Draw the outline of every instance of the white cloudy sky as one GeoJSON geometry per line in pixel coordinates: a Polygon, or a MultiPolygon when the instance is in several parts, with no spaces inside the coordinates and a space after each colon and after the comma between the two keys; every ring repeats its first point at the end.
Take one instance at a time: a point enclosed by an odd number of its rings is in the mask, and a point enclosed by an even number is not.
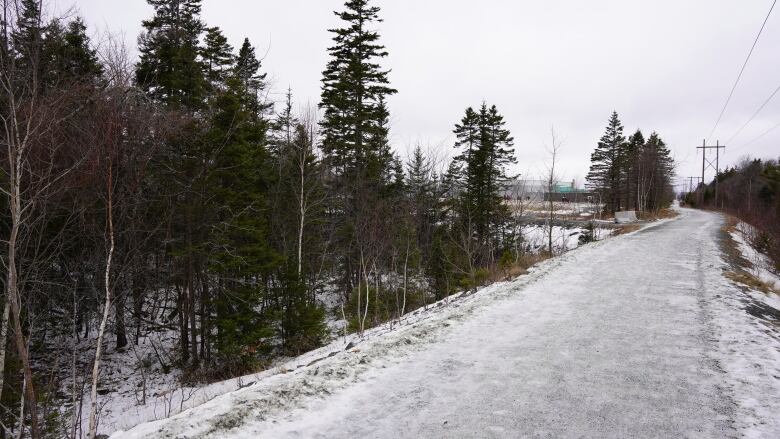
{"type": "MultiPolygon", "coordinates": [[[[587,1],[539,0],[376,0],[385,21],[378,26],[390,54],[385,63],[392,69],[391,82],[400,92],[391,99],[393,145],[403,155],[417,142],[449,150],[453,141],[451,129],[467,105],[477,106],[484,100],[500,107],[515,138],[519,172],[532,176],[542,174],[547,158],[545,147],[552,126],[564,141],[560,164],[562,178],[582,180],[587,172],[589,158],[612,110],[618,110],[628,134],[639,127],[647,134],[657,130],[668,143],[679,163],[678,176],[700,175],[702,162],[694,147],[708,136],[772,0],[591,0],[587,1]]],[[[263,68],[269,73],[277,99],[289,85],[300,103],[318,102],[320,74],[327,60],[326,49],[331,42],[327,29],[339,25],[331,11],[341,9],[343,0],[203,0],[203,18],[209,26],[220,26],[236,47],[246,35],[264,55],[263,68]]],[[[771,17],[713,140],[726,142],[780,83],[780,6],[771,17]]],[[[152,14],[145,0],[50,0],[62,11],[73,5],[91,26],[92,33],[121,32],[133,49],[143,20],[152,14]]],[[[744,155],[780,157],[780,128],[748,146],[743,145],[780,121],[780,93],[738,137],[730,141],[722,161],[731,164],[744,155]]]]}

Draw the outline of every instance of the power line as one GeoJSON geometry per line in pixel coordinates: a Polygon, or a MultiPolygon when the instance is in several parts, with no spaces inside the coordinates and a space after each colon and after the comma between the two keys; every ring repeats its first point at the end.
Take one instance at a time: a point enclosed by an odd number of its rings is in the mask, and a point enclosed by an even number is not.
{"type": "Polygon", "coordinates": [[[780,90],[780,84],[773,92],[761,105],[747,121],[736,131],[734,135],[730,136],[732,137],[726,142],[729,143],[737,137],[751,121],[755,118],[774,97],[780,90]]]}
{"type": "Polygon", "coordinates": [[[772,6],[767,14],[746,58],[723,107],[708,137],[708,139],[712,137],[724,114],[738,84],[748,63],[761,34],[763,31],[770,15],[777,1],[778,0],[774,0],[772,6]]]}
{"type": "Polygon", "coordinates": [[[718,186],[719,164],[720,149],[725,150],[726,146],[722,145],[718,142],[713,146],[706,145],[706,138],[701,145],[695,148],[702,149],[702,167],[701,182],[705,183],[705,173],[706,169],[711,169],[715,170],[715,201],[717,206],[718,194],[718,186]],[[714,162],[706,158],[707,150],[709,149],[715,149],[716,157],[714,162]]]}
{"type": "Polygon", "coordinates": [[[780,127],[780,123],[777,123],[777,124],[768,129],[748,142],[736,148],[733,149],[737,150],[743,148],[759,140],[771,132],[779,127],[780,127]]]}

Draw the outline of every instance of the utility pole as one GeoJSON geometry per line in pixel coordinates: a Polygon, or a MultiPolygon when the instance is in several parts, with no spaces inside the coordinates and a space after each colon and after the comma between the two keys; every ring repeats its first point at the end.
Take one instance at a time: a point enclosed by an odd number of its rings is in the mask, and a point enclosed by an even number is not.
{"type": "MultiPolygon", "coordinates": [[[[717,208],[718,194],[718,185],[719,163],[719,149],[725,149],[726,145],[720,145],[718,140],[715,145],[706,146],[706,139],[704,139],[702,145],[695,148],[702,150],[702,170],[701,181],[703,185],[705,181],[705,171],[710,168],[715,170],[715,205],[717,208]],[[708,149],[715,149],[716,155],[715,162],[706,159],[706,153],[708,149]]],[[[700,196],[700,201],[703,201],[703,193],[700,196]]]]}
{"type": "Polygon", "coordinates": [[[687,176],[688,184],[688,192],[690,193],[695,191],[698,186],[699,181],[701,181],[701,177],[697,176],[689,176],[688,178],[687,176]],[[697,180],[697,183],[694,187],[693,180],[697,180]]]}

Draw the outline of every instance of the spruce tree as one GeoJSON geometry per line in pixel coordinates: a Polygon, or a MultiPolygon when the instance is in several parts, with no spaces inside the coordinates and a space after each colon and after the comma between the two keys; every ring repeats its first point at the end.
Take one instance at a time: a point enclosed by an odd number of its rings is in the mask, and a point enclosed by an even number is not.
{"type": "Polygon", "coordinates": [[[324,111],[320,124],[322,140],[321,145],[326,165],[333,176],[330,181],[333,193],[332,220],[337,240],[336,245],[344,275],[342,284],[346,297],[361,280],[361,266],[365,260],[359,253],[370,247],[375,260],[379,259],[380,239],[387,238],[375,235],[387,225],[387,214],[381,212],[389,207],[391,198],[399,196],[403,185],[403,166],[392,154],[388,139],[388,126],[389,114],[386,104],[386,97],[397,92],[389,86],[388,72],[378,63],[387,53],[374,26],[381,21],[378,7],[369,5],[369,0],[350,0],[345,3],[345,11],[334,13],[342,20],[343,26],[329,31],[333,34],[334,45],[328,49],[330,58],[323,73],[320,108],[324,111]]]}
{"type": "Polygon", "coordinates": [[[245,38],[239,51],[234,69],[234,73],[242,89],[243,100],[243,104],[251,113],[256,120],[264,120],[267,114],[272,108],[274,104],[264,102],[265,96],[264,96],[267,86],[265,82],[267,73],[260,73],[261,63],[256,57],[255,50],[248,38],[245,38]]]}
{"type": "Polygon", "coordinates": [[[236,74],[227,80],[227,90],[219,95],[214,102],[214,119],[204,142],[222,145],[215,159],[205,185],[211,198],[221,200],[216,208],[209,253],[210,269],[218,275],[220,286],[213,300],[216,313],[214,323],[218,329],[216,344],[222,361],[243,371],[253,366],[258,354],[269,353],[272,345],[265,340],[274,334],[271,317],[262,311],[262,303],[268,299],[266,285],[258,280],[268,276],[281,261],[280,257],[269,245],[266,211],[266,192],[268,185],[268,156],[266,150],[266,129],[243,104],[246,98],[240,78],[236,74]]]}
{"type": "Polygon", "coordinates": [[[146,0],[154,9],[154,18],[142,21],[145,32],[139,39],[140,59],[136,66],[136,83],[154,99],[176,107],[196,109],[203,107],[204,88],[205,84],[204,69],[199,58],[199,39],[204,30],[204,25],[200,18],[201,0],[146,0]]]}
{"type": "Polygon", "coordinates": [[[463,150],[455,157],[450,169],[451,170],[450,177],[457,180],[461,180],[463,190],[468,194],[475,194],[477,189],[478,184],[474,179],[473,174],[458,175],[459,173],[469,169],[472,159],[477,152],[480,146],[480,116],[474,111],[472,107],[468,107],[460,123],[455,125],[454,133],[456,137],[454,148],[463,150]]]}
{"type": "Polygon", "coordinates": [[[39,0],[21,0],[17,18],[16,26],[10,37],[12,50],[16,58],[16,68],[22,71],[36,82],[41,79],[45,71],[41,61],[41,52],[43,43],[44,31],[39,0]]]}
{"type": "Polygon", "coordinates": [[[226,82],[230,74],[230,70],[233,66],[235,61],[235,56],[233,53],[233,47],[229,44],[227,39],[218,27],[208,27],[204,39],[204,46],[200,51],[202,61],[205,71],[205,78],[208,82],[210,88],[214,91],[225,88],[226,82]]]}
{"type": "Polygon", "coordinates": [[[323,137],[322,146],[329,162],[338,175],[348,175],[366,169],[365,179],[380,182],[390,164],[387,148],[387,111],[384,98],[397,92],[389,86],[388,71],[382,69],[377,62],[388,54],[384,47],[378,43],[380,34],[371,27],[381,21],[379,15],[380,7],[369,6],[369,0],[350,0],[345,3],[346,11],[334,13],[344,22],[344,27],[329,30],[334,34],[334,45],[327,50],[331,57],[323,74],[322,99],[320,105],[324,112],[321,124],[323,137]]]}
{"type": "Polygon", "coordinates": [[[629,136],[628,141],[624,149],[626,153],[622,156],[624,172],[625,202],[623,203],[626,208],[637,210],[641,210],[639,203],[640,196],[639,191],[642,172],[640,164],[640,158],[645,146],[645,140],[641,130],[637,130],[633,135],[629,136]]]}
{"type": "Polygon", "coordinates": [[[277,113],[273,126],[275,133],[275,138],[272,144],[279,162],[284,158],[284,150],[291,146],[298,132],[296,132],[299,121],[293,110],[293,97],[291,88],[288,87],[282,107],[281,112],[277,113]]]}
{"type": "Polygon", "coordinates": [[[648,193],[646,209],[657,210],[670,204],[674,198],[674,195],[672,183],[674,175],[674,162],[671,156],[671,153],[666,144],[661,138],[658,133],[654,132],[648,137],[643,150],[643,160],[650,171],[648,178],[650,185],[648,193]]]}
{"type": "Polygon", "coordinates": [[[22,57],[29,57],[35,50],[39,49],[43,38],[43,33],[44,25],[42,22],[41,10],[39,6],[39,0],[20,0],[20,10],[17,18],[16,27],[11,37],[15,51],[22,57]]]}
{"type": "Polygon", "coordinates": [[[78,17],[68,23],[64,30],[57,19],[46,25],[46,34],[42,51],[42,58],[46,64],[44,80],[48,87],[59,86],[63,82],[70,83],[74,82],[97,85],[103,74],[103,68],[98,59],[96,50],[91,47],[90,40],[86,33],[86,27],[82,19],[78,17]]]}
{"type": "MultiPolygon", "coordinates": [[[[226,142],[209,138],[215,131],[209,132],[206,122],[206,113],[208,85],[205,76],[206,70],[200,58],[201,49],[199,42],[204,29],[200,16],[200,0],[146,0],[154,8],[154,17],[143,22],[144,32],[139,39],[140,58],[136,66],[136,83],[155,102],[163,105],[176,112],[182,125],[166,142],[166,147],[155,162],[155,174],[160,180],[162,204],[170,218],[169,238],[167,249],[173,260],[174,275],[178,285],[177,312],[182,362],[194,366],[199,365],[197,308],[206,306],[207,296],[199,280],[207,277],[207,252],[215,214],[207,198],[209,173],[215,150],[226,142]]],[[[214,118],[225,117],[225,111],[211,111],[214,118]]],[[[211,121],[214,127],[219,126],[219,120],[211,121]]],[[[201,334],[207,334],[201,321],[201,334]]]]}
{"type": "Polygon", "coordinates": [[[517,162],[514,153],[514,140],[506,126],[503,116],[499,114],[495,104],[489,108],[483,103],[480,112],[480,150],[484,151],[486,161],[485,192],[490,196],[490,211],[497,212],[503,206],[500,194],[505,184],[509,179],[507,172],[507,167],[517,162]]]}
{"type": "Polygon", "coordinates": [[[484,252],[482,263],[492,263],[495,247],[498,242],[498,233],[507,217],[507,210],[503,203],[501,194],[508,180],[507,167],[516,162],[513,149],[514,141],[509,131],[505,127],[505,122],[495,106],[488,107],[484,102],[477,113],[468,107],[460,123],[455,126],[456,141],[455,146],[463,151],[455,158],[451,171],[461,173],[456,178],[460,180],[459,207],[460,221],[467,221],[475,230],[477,242],[484,252]]]}
{"type": "Polygon", "coordinates": [[[620,193],[621,189],[622,165],[621,161],[626,139],[623,135],[623,126],[619,119],[617,112],[613,112],[608,123],[605,133],[600,140],[597,147],[591,156],[591,164],[587,179],[587,184],[589,188],[599,193],[607,211],[614,212],[621,208],[620,193]]]}

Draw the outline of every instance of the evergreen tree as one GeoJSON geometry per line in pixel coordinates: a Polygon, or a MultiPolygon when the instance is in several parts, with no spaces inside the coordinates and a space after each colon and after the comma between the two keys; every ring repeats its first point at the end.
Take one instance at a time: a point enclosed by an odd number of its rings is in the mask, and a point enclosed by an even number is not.
{"type": "Polygon", "coordinates": [[[624,182],[625,186],[625,200],[623,204],[626,208],[640,211],[640,191],[642,175],[642,169],[640,159],[645,146],[645,140],[641,130],[637,130],[633,135],[629,136],[628,141],[625,146],[625,153],[623,157],[623,166],[625,174],[624,182]]]}
{"type": "MultiPolygon", "coordinates": [[[[177,309],[182,363],[197,367],[200,363],[197,312],[205,313],[204,309],[209,301],[208,285],[202,281],[208,278],[208,248],[213,240],[213,222],[218,214],[208,201],[210,172],[215,164],[214,156],[229,140],[215,138],[227,111],[219,109],[220,103],[210,102],[213,109],[206,114],[208,83],[205,77],[207,70],[200,58],[201,49],[198,42],[205,28],[200,18],[200,0],[147,0],[154,10],[154,17],[143,22],[145,31],[139,39],[140,59],[136,65],[136,83],[153,101],[177,112],[176,120],[180,125],[167,140],[167,144],[155,161],[155,175],[159,180],[161,206],[170,220],[168,245],[166,249],[173,258],[172,275],[177,285],[177,309]]],[[[201,337],[209,335],[207,319],[201,322],[201,337]]],[[[200,354],[205,356],[208,352],[206,343],[200,343],[200,354]]]]}
{"type": "Polygon", "coordinates": [[[647,179],[649,182],[649,187],[647,191],[647,201],[644,208],[651,210],[657,210],[667,206],[674,200],[674,193],[672,183],[674,175],[674,162],[671,156],[671,153],[665,143],[655,131],[648,138],[643,149],[643,161],[649,171],[647,179]]]}
{"type": "Polygon", "coordinates": [[[407,169],[408,177],[406,185],[408,193],[414,209],[412,213],[416,218],[418,224],[417,229],[421,233],[426,224],[430,223],[430,214],[429,210],[433,207],[434,199],[434,175],[430,161],[424,155],[421,146],[417,145],[414,150],[412,156],[407,165],[407,169]]]}
{"type": "Polygon", "coordinates": [[[507,171],[508,166],[517,163],[514,153],[514,140],[506,126],[503,116],[499,114],[495,105],[489,108],[483,103],[480,112],[480,151],[485,155],[486,165],[486,175],[482,178],[485,182],[485,191],[490,198],[490,211],[496,212],[503,206],[500,194],[509,178],[507,171]]]}
{"type": "Polygon", "coordinates": [[[211,268],[221,278],[220,287],[214,299],[216,315],[217,347],[222,360],[243,370],[252,366],[258,354],[270,352],[272,345],[269,340],[273,333],[271,316],[264,313],[261,305],[267,298],[266,284],[257,280],[269,275],[280,262],[280,256],[269,246],[266,213],[267,170],[268,158],[265,148],[266,130],[242,104],[245,99],[243,87],[239,77],[235,76],[228,80],[228,89],[217,98],[214,104],[216,110],[212,126],[207,135],[206,143],[223,145],[216,157],[206,185],[211,195],[221,201],[215,212],[213,247],[210,251],[211,268]]]}
{"type": "Polygon", "coordinates": [[[208,82],[211,89],[216,90],[224,89],[228,78],[234,65],[235,59],[233,52],[233,47],[228,43],[227,39],[218,27],[208,27],[204,39],[204,46],[200,52],[203,65],[205,69],[205,78],[208,82]]]}
{"type": "Polygon", "coordinates": [[[11,37],[15,51],[23,58],[32,56],[35,51],[40,48],[43,38],[43,32],[44,26],[42,22],[42,18],[39,0],[20,0],[20,10],[18,14],[16,25],[11,37]]]}
{"type": "Polygon", "coordinates": [[[466,221],[473,226],[477,242],[483,250],[481,263],[492,263],[495,255],[495,247],[499,240],[498,234],[509,213],[503,203],[502,192],[508,180],[507,167],[516,162],[511,134],[505,127],[505,122],[495,106],[488,107],[484,102],[478,113],[468,107],[461,122],[455,126],[456,142],[454,147],[463,149],[454,161],[460,165],[450,169],[461,174],[455,178],[460,179],[459,210],[461,221],[466,221]]]}
{"type": "Polygon", "coordinates": [[[474,111],[472,107],[468,107],[460,123],[455,125],[454,134],[456,135],[456,139],[454,147],[462,149],[461,153],[455,157],[450,168],[450,177],[463,183],[462,189],[467,193],[476,193],[478,184],[473,178],[472,174],[458,175],[462,172],[468,169],[473,157],[478,151],[480,144],[480,116],[474,111]]]}
{"type": "Polygon", "coordinates": [[[369,5],[369,0],[350,0],[345,3],[345,11],[334,13],[343,21],[343,27],[332,29],[334,45],[328,49],[330,58],[323,72],[321,102],[323,117],[320,123],[322,139],[321,146],[328,169],[334,176],[331,180],[334,204],[331,208],[333,227],[337,236],[337,246],[344,277],[343,285],[345,296],[353,292],[353,286],[365,278],[365,258],[359,254],[369,250],[373,253],[372,260],[379,261],[387,239],[376,235],[387,226],[387,214],[381,212],[390,207],[389,199],[400,196],[403,183],[403,166],[392,154],[388,140],[388,126],[389,114],[386,104],[386,97],[397,92],[389,86],[388,71],[382,69],[378,61],[388,53],[379,42],[379,34],[371,27],[380,21],[379,14],[380,8],[369,5]]]}
{"type": "Polygon", "coordinates": [[[591,164],[587,179],[588,187],[600,193],[602,199],[608,212],[614,212],[621,209],[621,180],[623,173],[621,160],[626,139],[623,135],[623,126],[619,119],[617,112],[613,112],[608,123],[606,130],[591,157],[591,164]]]}
{"type": "Polygon", "coordinates": [[[86,27],[82,19],[78,17],[68,23],[65,29],[61,28],[59,20],[54,20],[46,26],[46,34],[43,49],[42,59],[46,65],[44,81],[48,87],[53,87],[63,82],[73,82],[97,85],[103,74],[103,68],[98,59],[96,50],[91,47],[90,40],[86,33],[86,27]]]}
{"type": "Polygon", "coordinates": [[[10,38],[13,52],[16,58],[16,68],[24,72],[31,77],[33,83],[37,83],[45,70],[42,64],[41,55],[44,33],[44,25],[42,22],[42,18],[39,0],[21,0],[17,18],[16,25],[11,34],[10,38]]]}
{"type": "Polygon", "coordinates": [[[368,0],[350,0],[345,3],[346,10],[335,14],[346,23],[344,27],[330,30],[334,35],[335,45],[327,49],[332,57],[323,73],[322,100],[320,105],[324,112],[321,124],[323,137],[322,146],[330,164],[338,175],[346,175],[365,170],[367,180],[380,182],[391,164],[387,152],[387,111],[384,98],[397,92],[389,86],[388,71],[381,69],[378,60],[388,55],[386,49],[378,43],[379,34],[370,27],[375,23],[382,22],[378,15],[381,8],[368,5],[368,0]]]}
{"type": "Polygon", "coordinates": [[[265,82],[266,73],[259,73],[261,67],[261,63],[256,57],[254,48],[250,43],[249,39],[246,37],[239,51],[235,66],[235,75],[242,89],[244,106],[251,112],[256,119],[264,119],[266,115],[272,108],[274,104],[264,102],[264,94],[267,86],[265,82]]]}
{"type": "Polygon", "coordinates": [[[204,69],[198,56],[200,52],[199,39],[205,28],[200,18],[200,0],[146,0],[154,9],[154,18],[142,21],[145,32],[139,39],[140,59],[136,66],[136,83],[154,99],[176,107],[195,109],[201,108],[203,104],[204,86],[204,69]]]}
{"type": "Polygon", "coordinates": [[[274,129],[276,133],[276,138],[272,145],[276,150],[276,155],[280,162],[284,155],[284,150],[292,145],[297,133],[296,132],[299,122],[293,111],[293,101],[292,90],[288,87],[282,109],[276,116],[274,123],[274,129]]]}

